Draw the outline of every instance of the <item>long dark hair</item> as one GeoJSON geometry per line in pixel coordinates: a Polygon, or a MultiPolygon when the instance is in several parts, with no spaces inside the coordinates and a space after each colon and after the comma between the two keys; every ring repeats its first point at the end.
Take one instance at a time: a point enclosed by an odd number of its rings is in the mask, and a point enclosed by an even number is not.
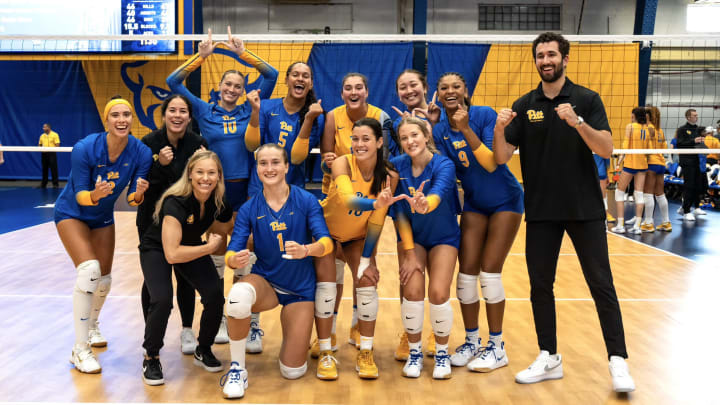
{"type": "Polygon", "coordinates": [[[637,107],[633,108],[632,113],[634,116],[637,123],[642,124],[642,125],[647,124],[647,116],[646,111],[644,107],[637,107]]]}
{"type": "MultiPolygon", "coordinates": [[[[436,88],[438,88],[441,81],[444,77],[454,75],[456,76],[462,81],[466,88],[467,91],[468,89],[466,80],[463,76],[463,75],[457,72],[447,72],[443,74],[442,74],[438,80],[436,86],[436,88]]],[[[470,99],[468,96],[464,96],[464,102],[467,108],[469,109],[469,108],[472,104],[470,99]]]]}
{"type": "MultiPolygon", "coordinates": [[[[371,186],[370,193],[375,195],[379,194],[385,184],[384,183],[390,170],[394,170],[394,166],[388,162],[384,155],[385,146],[377,149],[377,158],[374,170],[373,171],[373,181],[371,186]]],[[[354,123],[353,128],[362,126],[366,126],[370,128],[375,136],[376,140],[383,138],[383,132],[382,127],[378,121],[374,118],[364,117],[354,123]]]]}
{"type": "MultiPolygon", "coordinates": [[[[314,92],[314,88],[311,88],[308,92],[305,98],[305,102],[299,111],[298,130],[297,128],[298,133],[304,122],[306,113],[309,111],[309,107],[314,103],[318,101],[314,92]]],[[[301,64],[307,65],[310,71],[310,77],[313,81],[313,73],[311,67],[307,63],[300,61],[296,61],[289,66],[286,72],[286,77],[289,76],[294,66],[301,64]]],[[[313,126],[317,126],[317,119],[313,124],[313,126]]],[[[325,116],[325,111],[323,111],[322,115],[325,116]]]]}
{"type": "MultiPolygon", "coordinates": [[[[188,129],[192,127],[192,121],[193,117],[192,112],[192,105],[190,101],[186,96],[179,94],[175,93],[166,98],[161,105],[161,117],[165,118],[164,117],[167,110],[170,102],[174,99],[178,98],[183,100],[187,107],[189,115],[190,121],[188,125],[188,129]]],[[[166,124],[164,120],[163,121],[162,129],[166,128],[166,124]]]]}

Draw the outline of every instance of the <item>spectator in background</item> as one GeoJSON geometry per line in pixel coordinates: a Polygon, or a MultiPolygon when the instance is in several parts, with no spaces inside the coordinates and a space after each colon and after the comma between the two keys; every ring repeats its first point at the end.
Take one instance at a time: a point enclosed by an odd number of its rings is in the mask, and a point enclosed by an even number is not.
{"type": "MultiPolygon", "coordinates": [[[[699,206],[699,198],[700,188],[703,183],[701,181],[700,159],[698,153],[679,154],[679,164],[681,168],[681,173],[684,181],[683,188],[683,197],[682,212],[677,211],[682,214],[684,220],[695,221],[695,215],[704,215],[705,213],[699,206]],[[697,208],[692,212],[690,211],[693,206],[697,208]]],[[[698,117],[698,112],[694,109],[688,109],[685,114],[687,120],[686,124],[677,129],[676,134],[676,148],[681,149],[702,147],[704,138],[701,135],[702,128],[697,125],[698,117]]]]}
{"type": "MultiPolygon", "coordinates": [[[[41,152],[42,172],[42,179],[41,188],[46,188],[48,180],[48,169],[51,171],[52,175],[53,188],[59,188],[57,161],[57,157],[56,152],[41,152]]],[[[43,132],[40,136],[38,143],[38,146],[45,147],[58,147],[60,143],[59,135],[53,131],[48,123],[44,123],[43,126],[43,132]]]]}

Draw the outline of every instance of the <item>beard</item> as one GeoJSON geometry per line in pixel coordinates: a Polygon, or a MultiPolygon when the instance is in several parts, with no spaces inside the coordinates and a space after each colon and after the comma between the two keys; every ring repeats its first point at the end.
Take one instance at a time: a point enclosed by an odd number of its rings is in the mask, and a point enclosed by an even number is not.
{"type": "Polygon", "coordinates": [[[541,70],[545,65],[542,67],[536,67],[541,77],[542,81],[549,83],[553,83],[563,76],[564,72],[564,66],[561,64],[557,65],[553,65],[553,71],[550,73],[546,73],[541,70]]]}

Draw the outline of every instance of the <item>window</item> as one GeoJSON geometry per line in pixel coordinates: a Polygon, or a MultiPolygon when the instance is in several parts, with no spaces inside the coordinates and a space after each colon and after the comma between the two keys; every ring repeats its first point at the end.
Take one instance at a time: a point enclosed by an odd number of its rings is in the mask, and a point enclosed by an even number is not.
{"type": "Polygon", "coordinates": [[[536,31],[561,30],[561,5],[539,5],[517,4],[513,5],[501,4],[478,4],[479,18],[478,30],[497,31],[536,31]]]}

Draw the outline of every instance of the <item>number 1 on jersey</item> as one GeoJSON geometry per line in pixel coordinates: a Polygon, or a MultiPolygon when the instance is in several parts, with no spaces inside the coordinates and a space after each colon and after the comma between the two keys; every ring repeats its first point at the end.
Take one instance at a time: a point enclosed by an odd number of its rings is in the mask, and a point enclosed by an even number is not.
{"type": "Polygon", "coordinates": [[[281,252],[284,252],[284,245],[283,238],[281,233],[279,233],[278,232],[277,237],[279,244],[279,248],[281,252]]]}

